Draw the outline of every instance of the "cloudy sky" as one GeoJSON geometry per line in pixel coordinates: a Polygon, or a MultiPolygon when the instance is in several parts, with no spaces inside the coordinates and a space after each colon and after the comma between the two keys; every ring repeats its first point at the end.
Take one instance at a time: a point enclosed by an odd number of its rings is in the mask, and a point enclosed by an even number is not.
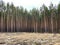
{"type": "Polygon", "coordinates": [[[33,8],[40,8],[44,3],[46,6],[50,6],[48,5],[52,2],[55,6],[56,5],[60,2],[59,0],[2,0],[6,3],[9,2],[9,3],[13,2],[15,6],[23,6],[23,7],[28,9],[29,10],[33,8]]]}

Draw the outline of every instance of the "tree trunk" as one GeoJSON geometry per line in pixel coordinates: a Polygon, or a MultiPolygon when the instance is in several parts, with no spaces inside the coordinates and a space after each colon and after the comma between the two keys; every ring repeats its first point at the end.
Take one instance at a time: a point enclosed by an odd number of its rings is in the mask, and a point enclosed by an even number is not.
{"type": "Polygon", "coordinates": [[[46,24],[47,26],[46,22],[46,18],[44,13],[44,18],[45,28],[45,32],[47,32],[47,31],[46,24]]]}
{"type": "Polygon", "coordinates": [[[42,17],[41,19],[41,34],[42,32],[42,17]]]}
{"type": "Polygon", "coordinates": [[[51,13],[51,24],[52,32],[53,34],[53,15],[51,13]]]}
{"type": "Polygon", "coordinates": [[[36,22],[36,33],[37,31],[37,23],[39,22],[36,22]]]}

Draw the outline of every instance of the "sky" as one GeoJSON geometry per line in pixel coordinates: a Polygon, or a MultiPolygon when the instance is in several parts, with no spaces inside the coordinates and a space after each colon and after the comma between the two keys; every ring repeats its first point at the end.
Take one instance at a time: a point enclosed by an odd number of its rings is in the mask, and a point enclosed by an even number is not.
{"type": "Polygon", "coordinates": [[[51,2],[55,5],[57,5],[60,1],[60,0],[3,0],[6,4],[8,1],[11,5],[12,1],[14,5],[17,6],[21,6],[27,9],[28,10],[32,9],[33,8],[38,8],[39,9],[44,3],[47,7],[48,6],[52,3],[51,2]]]}

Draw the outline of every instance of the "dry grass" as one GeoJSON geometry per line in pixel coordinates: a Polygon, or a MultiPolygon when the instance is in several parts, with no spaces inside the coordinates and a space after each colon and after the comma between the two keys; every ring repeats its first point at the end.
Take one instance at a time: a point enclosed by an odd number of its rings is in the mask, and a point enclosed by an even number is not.
{"type": "Polygon", "coordinates": [[[28,33],[22,32],[24,33],[0,33],[0,44],[8,44],[6,45],[11,44],[13,45],[14,44],[27,45],[60,45],[60,34],[55,34],[43,33],[28,33]]]}

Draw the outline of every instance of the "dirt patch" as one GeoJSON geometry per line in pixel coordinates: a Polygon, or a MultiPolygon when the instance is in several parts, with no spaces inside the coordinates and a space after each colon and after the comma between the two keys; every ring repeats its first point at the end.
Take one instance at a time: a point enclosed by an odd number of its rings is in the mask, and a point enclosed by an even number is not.
{"type": "Polygon", "coordinates": [[[21,32],[17,33],[0,33],[0,44],[5,44],[10,45],[8,44],[15,45],[19,44],[22,45],[56,45],[54,44],[59,45],[58,43],[60,43],[60,34],[56,34],[44,33],[24,33],[26,32],[20,33],[21,32]]]}

